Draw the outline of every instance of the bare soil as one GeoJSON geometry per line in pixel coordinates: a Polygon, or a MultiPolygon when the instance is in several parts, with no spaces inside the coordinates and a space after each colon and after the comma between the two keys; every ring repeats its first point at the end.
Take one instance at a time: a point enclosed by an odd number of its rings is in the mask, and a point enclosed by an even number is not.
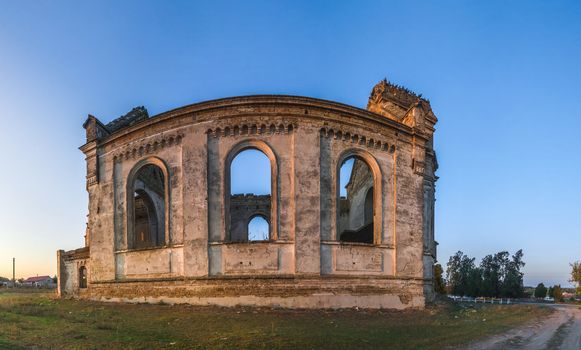
{"type": "Polygon", "coordinates": [[[466,347],[467,349],[476,350],[501,349],[543,349],[554,350],[558,349],[567,350],[577,350],[581,349],[581,307],[574,305],[552,305],[548,307],[556,311],[548,317],[539,318],[535,321],[528,324],[511,330],[503,334],[497,335],[466,347]]]}

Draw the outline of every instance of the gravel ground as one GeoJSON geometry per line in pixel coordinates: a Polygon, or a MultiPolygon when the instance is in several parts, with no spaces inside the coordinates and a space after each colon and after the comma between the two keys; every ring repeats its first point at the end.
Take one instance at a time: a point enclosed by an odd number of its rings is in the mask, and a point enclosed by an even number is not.
{"type": "Polygon", "coordinates": [[[567,350],[581,350],[581,307],[574,305],[552,305],[547,307],[555,308],[556,312],[547,318],[510,331],[506,333],[492,337],[464,348],[463,349],[477,350],[508,349],[543,349],[554,350],[558,349],[567,350]]]}

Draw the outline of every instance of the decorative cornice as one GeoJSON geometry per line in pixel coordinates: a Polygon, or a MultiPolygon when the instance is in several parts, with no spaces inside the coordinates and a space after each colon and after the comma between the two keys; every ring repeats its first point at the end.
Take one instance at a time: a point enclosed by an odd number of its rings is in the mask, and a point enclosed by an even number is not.
{"type": "Polygon", "coordinates": [[[183,137],[182,133],[167,133],[154,136],[150,138],[137,141],[130,143],[114,153],[114,161],[118,161],[130,159],[135,159],[136,157],[140,157],[144,155],[153,153],[160,149],[173,146],[180,144],[183,137]]]}
{"type": "Polygon", "coordinates": [[[205,132],[210,136],[214,137],[227,136],[246,135],[269,134],[291,134],[297,127],[297,125],[292,123],[285,123],[281,122],[276,124],[274,123],[268,124],[262,123],[242,123],[234,125],[228,125],[223,128],[219,127],[215,128],[210,128],[205,132]]]}
{"type": "MultiPolygon", "coordinates": [[[[377,123],[396,129],[403,133],[412,134],[413,130],[409,126],[389,119],[370,111],[336,102],[308,97],[281,95],[254,95],[252,96],[238,96],[202,102],[178,108],[150,117],[143,121],[116,131],[110,135],[99,140],[99,147],[104,146],[127,135],[166,121],[170,119],[188,117],[191,122],[206,121],[197,119],[204,113],[226,111],[229,116],[241,116],[243,110],[253,111],[255,107],[278,108],[286,109],[290,107],[296,109],[296,113],[288,114],[294,116],[309,116],[314,111],[322,111],[360,120],[377,123]]],[[[318,116],[317,119],[325,119],[325,116],[318,116]]]]}
{"type": "Polygon", "coordinates": [[[323,137],[332,138],[336,140],[341,140],[346,142],[350,142],[356,144],[363,145],[369,148],[385,151],[390,153],[394,153],[396,149],[396,146],[387,142],[375,139],[371,137],[343,130],[338,130],[331,128],[320,128],[320,135],[323,137]]]}

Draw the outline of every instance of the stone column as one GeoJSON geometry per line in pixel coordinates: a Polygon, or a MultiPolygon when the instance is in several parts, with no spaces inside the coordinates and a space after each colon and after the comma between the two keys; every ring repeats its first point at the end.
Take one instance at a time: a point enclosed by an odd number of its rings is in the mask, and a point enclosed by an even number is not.
{"type": "Polygon", "coordinates": [[[296,274],[320,274],[320,194],[320,135],[318,129],[306,126],[300,126],[294,133],[294,164],[295,224],[295,248],[296,274]]]}

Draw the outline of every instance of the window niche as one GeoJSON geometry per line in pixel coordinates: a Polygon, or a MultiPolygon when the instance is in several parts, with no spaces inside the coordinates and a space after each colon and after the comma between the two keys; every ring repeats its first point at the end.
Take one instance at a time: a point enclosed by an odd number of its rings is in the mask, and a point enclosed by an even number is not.
{"type": "Polygon", "coordinates": [[[79,280],[79,288],[83,289],[87,288],[87,270],[85,266],[80,266],[78,274],[79,280]]]}
{"type": "Polygon", "coordinates": [[[353,155],[346,158],[341,164],[339,170],[339,183],[338,204],[337,237],[339,241],[346,242],[352,242],[373,244],[374,240],[375,224],[374,219],[375,215],[375,184],[374,175],[367,161],[358,155],[353,155]]]}
{"type": "Polygon", "coordinates": [[[166,240],[167,182],[165,173],[157,164],[147,164],[140,166],[130,179],[128,191],[128,219],[129,223],[128,228],[128,247],[131,249],[141,249],[165,246],[166,240]]]}
{"type": "Polygon", "coordinates": [[[227,180],[229,185],[228,214],[229,240],[235,242],[269,241],[274,238],[272,221],[273,205],[273,168],[270,157],[261,150],[253,147],[247,147],[237,152],[230,163],[227,180]]]}

